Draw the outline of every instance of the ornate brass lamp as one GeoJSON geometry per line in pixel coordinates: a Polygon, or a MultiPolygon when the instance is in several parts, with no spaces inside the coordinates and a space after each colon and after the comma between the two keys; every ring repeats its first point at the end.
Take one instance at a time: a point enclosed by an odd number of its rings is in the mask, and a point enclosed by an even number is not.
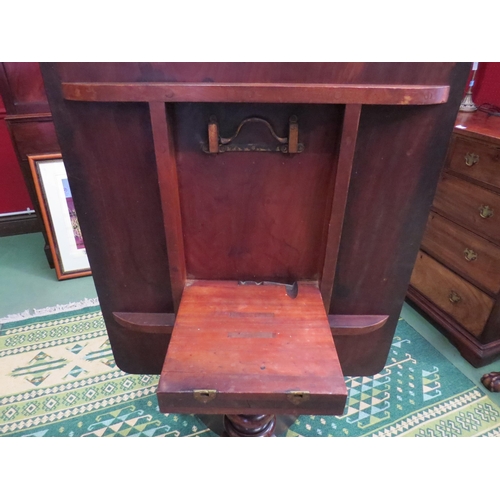
{"type": "Polygon", "coordinates": [[[461,103],[459,110],[463,112],[473,112],[477,110],[477,106],[474,103],[472,97],[472,89],[474,85],[476,72],[478,67],[478,63],[474,61],[472,68],[473,73],[469,85],[468,90],[461,103]]]}

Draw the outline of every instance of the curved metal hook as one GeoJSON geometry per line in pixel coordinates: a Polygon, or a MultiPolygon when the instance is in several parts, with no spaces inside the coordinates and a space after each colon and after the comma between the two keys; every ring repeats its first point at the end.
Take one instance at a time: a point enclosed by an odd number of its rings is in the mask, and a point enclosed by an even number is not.
{"type": "Polygon", "coordinates": [[[301,153],[304,149],[303,144],[298,144],[298,118],[293,114],[289,119],[289,137],[280,137],[275,131],[269,121],[258,117],[252,117],[242,120],[238,126],[235,133],[230,137],[220,137],[219,132],[219,128],[216,116],[211,116],[208,125],[208,145],[202,144],[203,151],[208,153],[215,154],[227,151],[280,151],[284,153],[301,153]],[[243,127],[250,123],[258,123],[264,125],[278,144],[273,146],[253,143],[243,145],[231,144],[239,135],[243,127]]]}
{"type": "Polygon", "coordinates": [[[256,117],[252,117],[243,120],[239,125],[234,135],[229,138],[220,137],[220,144],[228,144],[234,140],[239,134],[244,125],[248,123],[264,123],[272,135],[276,140],[282,144],[288,144],[288,137],[279,137],[275,132],[270,123],[266,120],[261,118],[256,117]]]}

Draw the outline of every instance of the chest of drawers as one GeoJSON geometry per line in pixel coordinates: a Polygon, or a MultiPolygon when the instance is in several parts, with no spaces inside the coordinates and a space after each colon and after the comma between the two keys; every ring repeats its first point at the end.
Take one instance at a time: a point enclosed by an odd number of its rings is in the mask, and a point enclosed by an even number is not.
{"type": "Polygon", "coordinates": [[[438,187],[411,279],[408,297],[442,327],[443,333],[456,345],[463,357],[478,368],[500,358],[500,117],[490,116],[479,111],[471,114],[459,113],[455,126],[444,169],[438,187]]]}

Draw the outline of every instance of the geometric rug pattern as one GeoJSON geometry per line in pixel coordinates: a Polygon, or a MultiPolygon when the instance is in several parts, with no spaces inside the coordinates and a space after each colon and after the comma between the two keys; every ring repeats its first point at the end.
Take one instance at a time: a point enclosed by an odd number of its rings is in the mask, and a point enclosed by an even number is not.
{"type": "MultiPolygon", "coordinates": [[[[130,375],[119,370],[115,365],[99,306],[10,322],[0,326],[0,436],[161,437],[217,437],[196,415],[164,414],[159,412],[155,393],[159,377],[151,375],[130,375]]],[[[288,430],[287,436],[326,437],[350,437],[359,436],[392,437],[473,436],[500,437],[500,408],[401,318],[385,367],[378,375],[370,377],[347,377],[348,401],[343,416],[299,416],[288,430]]]]}
{"type": "Polygon", "coordinates": [[[500,436],[500,408],[427,341],[402,319],[400,318],[385,368],[373,377],[347,377],[348,399],[344,416],[337,417],[302,416],[291,426],[289,433],[312,436],[315,432],[320,435],[335,436],[363,436],[384,437],[405,436],[409,437],[500,436]]]}

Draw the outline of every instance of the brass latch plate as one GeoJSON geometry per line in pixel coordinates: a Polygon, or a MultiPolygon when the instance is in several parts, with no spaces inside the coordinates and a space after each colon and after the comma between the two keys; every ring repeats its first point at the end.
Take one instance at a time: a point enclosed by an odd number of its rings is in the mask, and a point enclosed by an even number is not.
{"type": "Polygon", "coordinates": [[[205,403],[211,401],[216,398],[217,391],[212,389],[203,389],[199,390],[195,390],[193,391],[194,399],[200,402],[205,403]]]}
{"type": "Polygon", "coordinates": [[[309,400],[310,398],[310,392],[308,391],[288,391],[287,394],[287,399],[293,404],[297,406],[309,400]]]}

